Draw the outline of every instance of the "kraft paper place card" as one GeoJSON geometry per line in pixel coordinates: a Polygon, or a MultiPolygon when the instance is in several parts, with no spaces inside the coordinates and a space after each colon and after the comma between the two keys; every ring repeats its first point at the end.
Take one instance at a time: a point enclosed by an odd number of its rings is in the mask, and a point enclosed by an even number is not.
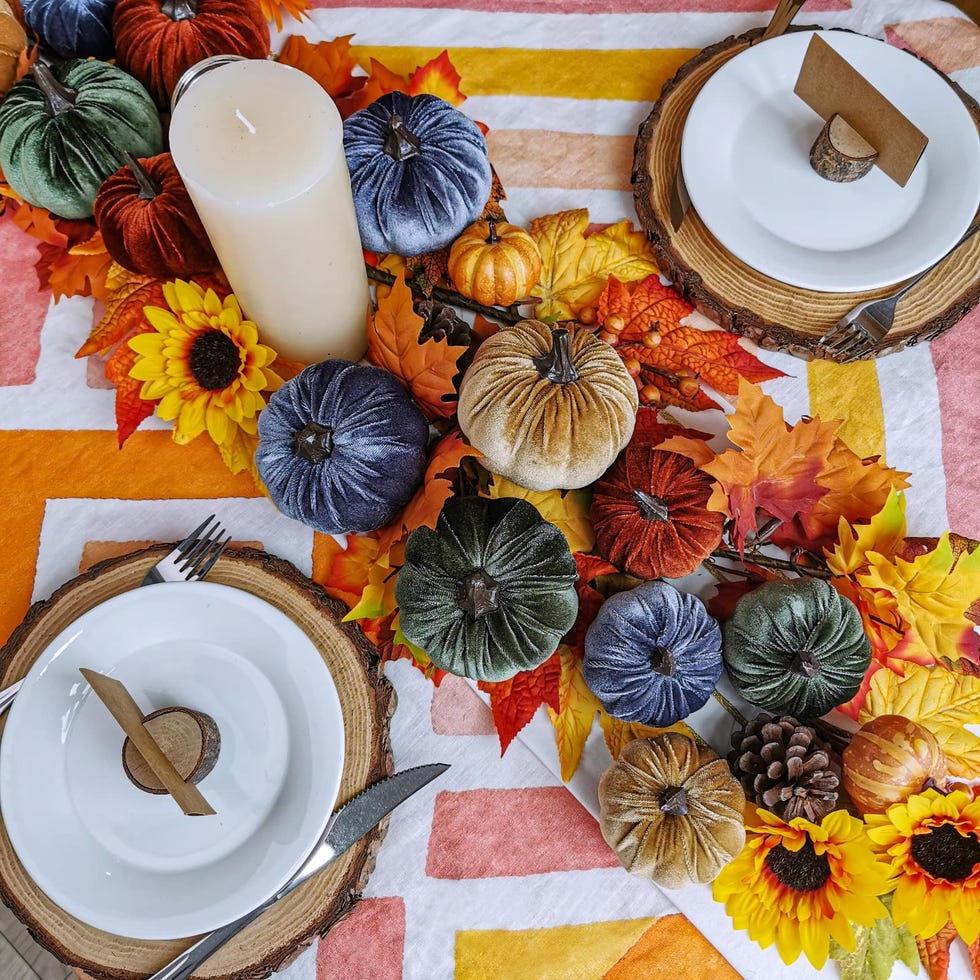
{"type": "Polygon", "coordinates": [[[808,46],[794,91],[811,108],[826,121],[835,114],[840,116],[878,152],[875,163],[884,173],[901,186],[906,185],[928,141],[927,137],[900,111],[858,72],[818,34],[814,33],[808,46]]]}

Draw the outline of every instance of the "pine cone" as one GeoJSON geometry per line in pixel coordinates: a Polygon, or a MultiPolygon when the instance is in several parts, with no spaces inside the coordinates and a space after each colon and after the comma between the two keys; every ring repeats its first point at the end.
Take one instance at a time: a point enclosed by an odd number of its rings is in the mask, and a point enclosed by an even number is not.
{"type": "Polygon", "coordinates": [[[470,327],[466,322],[457,316],[453,308],[432,299],[424,299],[413,302],[414,311],[425,320],[419,335],[419,341],[423,342],[429,339],[440,340],[445,339],[452,345],[469,345],[471,338],[470,327]]]}
{"type": "Polygon", "coordinates": [[[841,774],[840,765],[830,746],[819,737],[814,729],[787,715],[774,717],[762,712],[742,730],[732,733],[733,751],[728,754],[728,763],[734,775],[740,780],[748,800],[772,812],[787,823],[799,815],[816,824],[837,806],[838,790],[841,774]]]}

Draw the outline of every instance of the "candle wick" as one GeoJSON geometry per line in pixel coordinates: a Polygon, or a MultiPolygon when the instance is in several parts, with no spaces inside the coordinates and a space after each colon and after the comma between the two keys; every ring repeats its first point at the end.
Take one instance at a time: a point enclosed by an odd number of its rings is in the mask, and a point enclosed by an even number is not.
{"type": "Polygon", "coordinates": [[[257,132],[256,128],[244,115],[239,109],[235,109],[235,114],[238,119],[248,130],[253,135],[257,132]]]}

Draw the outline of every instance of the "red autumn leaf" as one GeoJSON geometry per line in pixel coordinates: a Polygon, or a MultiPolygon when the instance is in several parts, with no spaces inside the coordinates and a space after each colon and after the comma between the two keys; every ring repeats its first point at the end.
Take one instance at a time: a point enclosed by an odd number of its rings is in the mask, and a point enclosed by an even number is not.
{"type": "Polygon", "coordinates": [[[409,92],[410,84],[409,79],[392,71],[372,57],[369,66],[365,84],[349,95],[339,97],[335,99],[342,118],[348,118],[351,114],[364,108],[380,97],[393,91],[409,92]]]}
{"type": "Polygon", "coordinates": [[[508,680],[494,683],[482,681],[477,682],[479,689],[490,695],[491,711],[500,742],[502,756],[514,738],[529,722],[541,704],[549,705],[555,712],[559,712],[559,682],[561,675],[560,657],[557,652],[532,671],[520,672],[508,680]]]}
{"type": "Polygon", "coordinates": [[[738,337],[723,330],[704,330],[679,322],[693,312],[693,308],[670,287],[663,285],[657,275],[651,275],[636,283],[627,285],[612,275],[598,301],[597,318],[601,323],[611,314],[620,315],[626,323],[615,351],[625,360],[634,358],[641,363],[641,373],[637,380],[639,389],[651,383],[658,388],[664,403],[694,410],[720,407],[700,387],[692,394],[686,394],[678,387],[683,377],[693,377],[726,394],[736,395],[740,377],[756,383],[782,376],[782,372],[763,363],[740,344],[738,337]],[[649,346],[643,342],[644,336],[652,332],[659,336],[659,345],[649,346]]]}
{"type": "Polygon", "coordinates": [[[447,51],[443,50],[441,54],[413,72],[409,81],[409,94],[413,96],[425,93],[434,95],[457,107],[467,98],[459,89],[460,77],[450,60],[447,51]]]}
{"type": "Polygon", "coordinates": [[[592,584],[596,578],[602,575],[618,574],[618,568],[597,555],[577,553],[572,554],[576,563],[578,578],[575,585],[579,600],[579,605],[575,622],[563,641],[577,656],[581,657],[584,649],[585,633],[595,618],[605,598],[592,584]]]}
{"type": "Polygon", "coordinates": [[[354,76],[353,71],[357,66],[357,62],[350,48],[351,35],[343,36],[313,44],[300,35],[290,35],[287,40],[278,58],[281,63],[289,65],[309,75],[334,99],[348,97],[363,88],[369,79],[363,75],[354,76]]]}
{"type": "Polygon", "coordinates": [[[438,687],[447,672],[436,667],[426,658],[420,662],[409,647],[396,641],[398,609],[381,618],[359,620],[359,624],[366,636],[377,647],[380,662],[383,663],[401,659],[407,660],[438,687]]]}
{"type": "Polygon", "coordinates": [[[948,973],[950,957],[950,948],[957,935],[956,927],[948,922],[937,934],[927,939],[918,936],[914,937],[921,961],[930,980],[948,980],[948,973]]]}
{"type": "Polygon", "coordinates": [[[668,439],[679,437],[704,441],[712,438],[711,434],[688,428],[675,423],[664,423],[660,421],[658,411],[650,406],[642,406],[637,410],[635,428],[630,441],[630,445],[635,445],[656,447],[668,439]]]}
{"type": "Polygon", "coordinates": [[[118,444],[120,448],[144,420],[153,414],[157,403],[140,398],[142,382],[128,377],[116,383],[115,398],[115,415],[118,444]]]}
{"type": "Polygon", "coordinates": [[[766,582],[780,577],[761,567],[746,562],[743,566],[748,575],[747,577],[718,583],[716,593],[706,601],[706,606],[711,616],[720,621],[724,621],[730,618],[739,599],[758,588],[766,582]]]}

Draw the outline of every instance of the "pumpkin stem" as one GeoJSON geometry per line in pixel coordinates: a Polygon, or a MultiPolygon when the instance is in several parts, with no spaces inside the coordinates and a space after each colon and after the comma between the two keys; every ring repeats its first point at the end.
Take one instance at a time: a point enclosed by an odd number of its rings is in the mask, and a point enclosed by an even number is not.
{"type": "Polygon", "coordinates": [[[648,494],[643,491],[635,489],[632,494],[639,507],[641,517],[645,520],[661,522],[667,522],[669,514],[666,503],[661,497],[648,494]]]}
{"type": "Polygon", "coordinates": [[[482,569],[476,569],[458,583],[458,591],[457,606],[474,619],[478,619],[499,608],[498,592],[499,588],[498,583],[482,569]]]}
{"type": "Polygon", "coordinates": [[[388,121],[386,134],[383,145],[384,152],[399,162],[402,162],[416,156],[421,153],[421,141],[408,129],[400,115],[394,113],[388,121]]]}
{"type": "Polygon", "coordinates": [[[132,173],[137,183],[139,189],[138,198],[142,200],[151,200],[158,196],[161,189],[151,178],[146,170],[130,152],[124,150],[123,157],[128,167],[132,173]]]}
{"type": "Polygon", "coordinates": [[[554,383],[564,385],[578,380],[579,376],[572,359],[570,346],[569,331],[563,327],[552,330],[552,349],[545,354],[531,360],[541,376],[554,383]]]}
{"type": "Polygon", "coordinates": [[[667,648],[658,646],[653,651],[650,656],[650,666],[652,670],[665,676],[673,676],[676,669],[676,661],[671,651],[667,648]]]}
{"type": "Polygon", "coordinates": [[[194,19],[197,15],[197,0],[162,0],[160,7],[161,12],[175,22],[194,19]]]}
{"type": "Polygon", "coordinates": [[[316,465],[332,455],[334,446],[332,428],[310,420],[305,427],[294,435],[294,452],[300,457],[316,465]]]}
{"type": "Polygon", "coordinates": [[[487,223],[488,225],[488,236],[485,240],[485,244],[497,244],[499,241],[499,237],[496,231],[496,222],[492,219],[488,219],[487,223]]]}
{"type": "Polygon", "coordinates": [[[813,651],[805,650],[798,653],[794,658],[789,667],[790,671],[804,676],[809,678],[814,676],[819,670],[821,665],[819,658],[813,651]]]}
{"type": "Polygon", "coordinates": [[[30,70],[44,98],[46,111],[53,117],[73,107],[77,97],[76,91],[59,82],[49,67],[42,62],[37,60],[30,70]]]}
{"type": "Polygon", "coordinates": [[[671,786],[665,790],[660,799],[659,806],[661,812],[671,816],[682,816],[688,814],[688,805],[686,792],[683,787],[671,786]]]}

